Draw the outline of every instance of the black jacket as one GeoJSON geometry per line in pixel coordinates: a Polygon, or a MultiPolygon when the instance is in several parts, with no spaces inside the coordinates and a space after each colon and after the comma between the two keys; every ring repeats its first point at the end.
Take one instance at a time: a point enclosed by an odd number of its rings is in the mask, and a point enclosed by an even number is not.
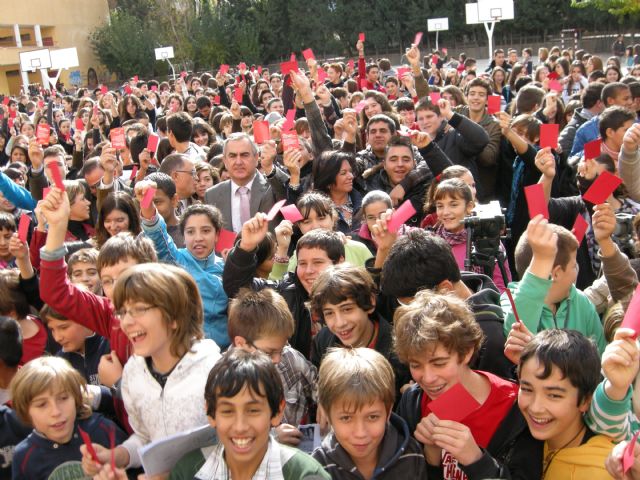
{"type": "Polygon", "coordinates": [[[276,281],[254,278],[257,266],[257,260],[255,252],[247,252],[236,246],[230,252],[225,263],[223,274],[223,287],[229,299],[235,297],[241,287],[248,287],[257,291],[266,288],[272,288],[283,296],[295,320],[295,331],[289,341],[291,346],[300,352],[308,359],[311,351],[311,317],[309,309],[305,305],[309,298],[306,291],[294,273],[288,273],[282,281],[276,281]]]}
{"type": "MultiPolygon", "coordinates": [[[[411,437],[407,423],[400,417],[392,412],[379,450],[379,458],[371,480],[392,479],[422,479],[426,478],[426,463],[421,447],[417,441],[411,437]]],[[[350,456],[337,441],[334,434],[330,433],[324,440],[321,447],[315,450],[312,455],[325,469],[331,476],[333,480],[346,480],[350,479],[365,480],[357,469],[350,456]]]]}
{"type": "MultiPolygon", "coordinates": [[[[502,421],[491,439],[480,460],[470,465],[459,465],[470,480],[492,479],[539,480],[542,476],[543,450],[543,442],[534,439],[531,435],[525,420],[516,401],[502,421]]],[[[421,419],[421,401],[423,392],[418,385],[414,385],[405,392],[400,401],[397,412],[407,423],[410,431],[414,432],[421,419]]],[[[442,468],[432,466],[428,466],[428,478],[431,480],[444,478],[442,468]]]]}
{"type": "Polygon", "coordinates": [[[22,423],[18,418],[14,410],[5,405],[0,405],[0,478],[7,479],[11,478],[11,469],[13,454],[16,446],[32,432],[32,428],[22,423]]]}

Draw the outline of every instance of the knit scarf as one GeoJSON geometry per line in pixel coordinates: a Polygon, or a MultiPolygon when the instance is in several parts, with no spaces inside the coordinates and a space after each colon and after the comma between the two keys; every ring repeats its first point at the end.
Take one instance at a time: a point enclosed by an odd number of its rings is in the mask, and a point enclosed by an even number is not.
{"type": "Polygon", "coordinates": [[[445,229],[443,225],[440,224],[436,227],[435,232],[436,234],[441,237],[452,247],[459,244],[466,243],[467,239],[467,233],[466,229],[463,229],[458,232],[451,232],[445,229]]]}

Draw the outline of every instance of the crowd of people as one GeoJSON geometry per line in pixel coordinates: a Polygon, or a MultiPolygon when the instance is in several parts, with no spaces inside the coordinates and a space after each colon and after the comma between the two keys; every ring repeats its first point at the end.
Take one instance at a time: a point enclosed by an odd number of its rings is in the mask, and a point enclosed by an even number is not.
{"type": "Polygon", "coordinates": [[[308,50],[275,70],[246,63],[160,82],[133,77],[120,86],[62,92],[42,90],[4,98],[0,107],[0,428],[0,477],[17,479],[77,478],[124,479],[143,474],[143,446],[209,424],[218,439],[186,454],[166,472],[146,478],[233,479],[513,479],[640,478],[640,448],[634,448],[640,429],[640,397],[635,384],[640,362],[634,319],[639,317],[637,238],[640,227],[640,46],[614,45],[614,56],[604,59],[580,49],[496,50],[486,71],[462,52],[456,59],[445,48],[426,54],[414,43],[396,68],[388,59],[367,59],[362,33],[355,59],[323,64],[308,50]],[[317,424],[324,438],[311,455],[298,448],[309,424],[317,424]],[[620,180],[599,202],[587,191],[613,178],[620,180]]]}

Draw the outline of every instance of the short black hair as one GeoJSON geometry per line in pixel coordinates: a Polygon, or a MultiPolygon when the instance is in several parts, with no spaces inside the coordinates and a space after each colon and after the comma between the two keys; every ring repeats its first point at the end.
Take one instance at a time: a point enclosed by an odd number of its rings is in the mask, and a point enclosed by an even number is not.
{"type": "Polygon", "coordinates": [[[355,157],[350,153],[337,150],[325,151],[319,158],[314,160],[312,165],[314,186],[315,190],[328,194],[332,185],[336,183],[337,177],[342,167],[343,162],[347,161],[351,167],[353,173],[355,174],[356,164],[355,157]]]}
{"type": "Polygon", "coordinates": [[[192,133],[193,123],[191,116],[185,112],[177,112],[167,117],[167,131],[173,133],[176,141],[181,143],[189,141],[192,133]]]}
{"type": "Polygon", "coordinates": [[[132,161],[137,164],[140,164],[139,157],[140,153],[146,148],[149,140],[149,135],[147,131],[140,131],[134,136],[130,139],[129,146],[132,161]]]}
{"type": "Polygon", "coordinates": [[[17,367],[23,355],[23,340],[21,330],[17,321],[10,317],[4,316],[0,316],[0,360],[8,367],[17,367]]]}
{"type": "Polygon", "coordinates": [[[381,282],[381,291],[386,295],[397,297],[413,297],[419,291],[425,289],[435,289],[441,282],[448,280],[454,283],[461,280],[461,273],[448,243],[440,237],[420,229],[410,230],[406,235],[399,237],[392,247],[382,269],[381,282]]]}
{"type": "Polygon", "coordinates": [[[607,138],[606,133],[607,129],[619,130],[626,122],[636,120],[636,114],[628,109],[618,106],[612,106],[605,109],[601,114],[599,118],[599,131],[600,135],[603,140],[607,138]]]}
{"type": "Polygon", "coordinates": [[[599,353],[593,341],[576,330],[547,329],[540,332],[524,347],[518,368],[518,378],[525,362],[535,357],[544,370],[538,378],[545,379],[551,375],[554,366],[559,370],[563,378],[568,378],[571,384],[578,389],[578,406],[591,397],[600,381],[600,375],[601,365],[599,353]]]}
{"type": "Polygon", "coordinates": [[[583,107],[586,109],[592,108],[597,102],[601,100],[602,96],[602,91],[604,87],[604,84],[597,82],[593,82],[588,85],[583,91],[581,96],[582,98],[583,107]]]}
{"type": "Polygon", "coordinates": [[[619,82],[614,82],[607,84],[603,87],[602,94],[602,100],[605,106],[608,107],[608,99],[614,99],[621,91],[625,90],[629,90],[629,86],[623,83],[619,82]]]}
{"type": "Polygon", "coordinates": [[[345,258],[345,249],[341,234],[337,232],[319,229],[315,229],[308,232],[299,239],[296,245],[296,253],[299,258],[299,251],[304,248],[312,249],[313,248],[317,248],[325,251],[330,260],[335,264],[337,264],[341,258],[345,258]]]}
{"type": "Polygon", "coordinates": [[[396,133],[396,125],[393,119],[391,119],[388,115],[382,114],[376,114],[368,120],[366,127],[366,132],[368,133],[370,126],[375,123],[382,122],[386,123],[388,126],[392,135],[396,133]]]}
{"type": "Polygon", "coordinates": [[[264,353],[258,351],[248,352],[238,348],[233,348],[226,352],[210,371],[205,387],[204,397],[208,416],[214,419],[218,398],[231,398],[239,394],[244,388],[248,388],[253,395],[259,396],[267,399],[271,412],[271,419],[276,416],[280,410],[280,406],[284,399],[282,382],[276,367],[264,353]]]}
{"type": "Polygon", "coordinates": [[[168,175],[164,173],[160,172],[155,172],[146,176],[145,179],[156,183],[158,189],[162,191],[172,200],[176,193],[176,188],[175,183],[172,178],[168,175]]]}
{"type": "Polygon", "coordinates": [[[206,95],[202,95],[196,99],[196,106],[199,110],[200,109],[207,107],[211,107],[211,101],[206,95]]]}

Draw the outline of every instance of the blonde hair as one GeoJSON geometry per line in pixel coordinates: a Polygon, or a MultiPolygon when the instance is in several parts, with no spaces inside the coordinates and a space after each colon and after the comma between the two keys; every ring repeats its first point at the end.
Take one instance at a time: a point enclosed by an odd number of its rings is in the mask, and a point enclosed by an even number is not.
{"type": "Polygon", "coordinates": [[[154,263],[147,263],[133,266],[125,271],[116,282],[113,293],[113,302],[116,310],[121,310],[126,302],[141,302],[157,308],[161,311],[164,324],[168,330],[174,321],[177,327],[170,333],[170,348],[171,354],[181,358],[189,351],[195,340],[203,338],[203,307],[201,297],[197,286],[192,276],[184,270],[173,265],[154,263]]]}
{"type": "Polygon", "coordinates": [[[80,181],[76,180],[64,180],[63,182],[69,201],[70,205],[74,205],[73,204],[76,198],[79,194],[86,195],[86,191],[84,185],[80,181]]]}
{"type": "Polygon", "coordinates": [[[251,343],[263,338],[275,336],[287,338],[294,334],[295,323],[292,315],[284,298],[273,289],[264,289],[259,291],[243,288],[229,304],[228,323],[228,334],[232,341],[234,337],[240,336],[251,343]]]}
{"type": "Polygon", "coordinates": [[[24,423],[32,425],[29,410],[32,400],[44,392],[60,390],[69,393],[73,397],[76,408],[76,416],[81,419],[88,418],[91,414],[91,408],[85,399],[86,391],[86,382],[82,375],[65,360],[59,357],[47,356],[34,359],[24,365],[15,375],[10,386],[13,406],[18,416],[24,423]]]}
{"type": "Polygon", "coordinates": [[[383,401],[389,413],[395,400],[395,374],[388,360],[375,350],[368,348],[331,348],[323,358],[319,371],[318,390],[318,396],[319,404],[328,415],[332,408],[339,400],[355,411],[378,400],[383,401]]]}

